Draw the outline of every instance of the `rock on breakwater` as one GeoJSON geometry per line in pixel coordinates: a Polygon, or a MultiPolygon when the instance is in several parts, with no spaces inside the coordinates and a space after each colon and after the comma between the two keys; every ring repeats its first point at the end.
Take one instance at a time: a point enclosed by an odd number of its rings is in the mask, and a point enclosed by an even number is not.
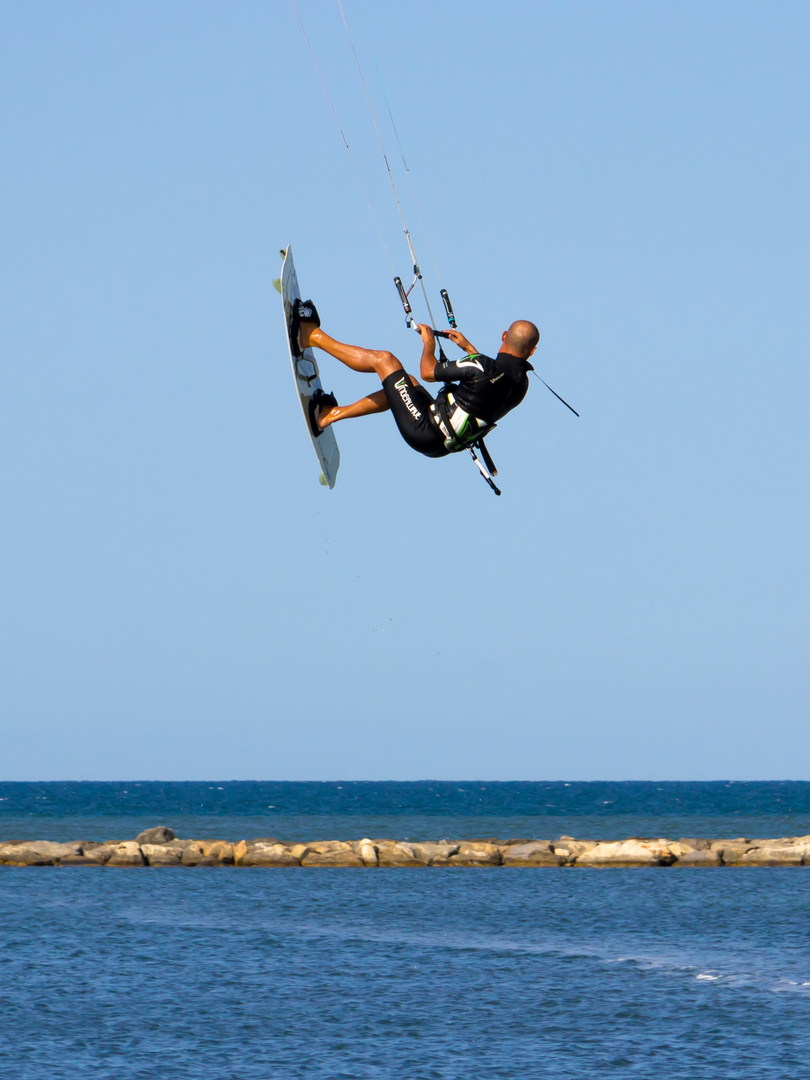
{"type": "Polygon", "coordinates": [[[499,840],[491,839],[427,842],[410,842],[387,839],[334,840],[292,843],[269,837],[232,842],[219,839],[180,839],[164,825],[143,832],[133,840],[55,842],[14,840],[0,841],[0,866],[209,867],[222,866],[287,868],[292,867],[499,867],[528,868],[551,867],[723,867],[810,866],[810,836],[763,839],[630,838],[619,841],[588,840],[565,836],[553,841],[524,839],[499,840]]]}

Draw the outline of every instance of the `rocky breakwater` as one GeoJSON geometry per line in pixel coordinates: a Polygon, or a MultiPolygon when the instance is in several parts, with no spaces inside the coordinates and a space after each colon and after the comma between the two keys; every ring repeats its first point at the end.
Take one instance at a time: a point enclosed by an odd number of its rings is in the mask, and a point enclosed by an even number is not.
{"type": "Polygon", "coordinates": [[[0,866],[210,867],[221,866],[286,868],[371,867],[501,867],[524,868],[557,867],[717,867],[810,866],[810,835],[772,839],[698,839],[634,838],[618,841],[588,840],[565,836],[553,841],[524,839],[415,842],[363,838],[355,841],[284,842],[273,837],[238,841],[178,839],[170,828],[159,826],[145,831],[133,840],[56,842],[11,840],[0,843],[0,866]]]}

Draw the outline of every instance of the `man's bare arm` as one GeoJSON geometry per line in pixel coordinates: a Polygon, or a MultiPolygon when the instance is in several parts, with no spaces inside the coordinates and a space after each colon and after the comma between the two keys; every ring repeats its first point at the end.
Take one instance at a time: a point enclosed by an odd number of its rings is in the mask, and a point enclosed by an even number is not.
{"type": "Polygon", "coordinates": [[[477,355],[478,351],[460,331],[452,329],[445,332],[447,337],[470,355],[477,355]]]}
{"type": "Polygon", "coordinates": [[[424,381],[431,382],[435,381],[434,374],[436,363],[436,358],[435,354],[436,346],[436,340],[432,328],[426,324],[419,324],[418,328],[422,338],[423,346],[422,354],[420,364],[420,376],[424,381]]]}

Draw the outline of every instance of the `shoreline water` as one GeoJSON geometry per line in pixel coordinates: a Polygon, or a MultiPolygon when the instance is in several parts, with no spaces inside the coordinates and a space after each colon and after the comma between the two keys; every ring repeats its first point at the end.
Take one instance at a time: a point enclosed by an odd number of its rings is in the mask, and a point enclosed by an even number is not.
{"type": "Polygon", "coordinates": [[[810,835],[764,839],[739,837],[726,839],[684,838],[679,839],[634,837],[616,841],[583,839],[565,835],[554,841],[522,838],[453,840],[418,842],[388,839],[328,840],[305,842],[285,842],[273,837],[234,841],[215,839],[181,839],[167,826],[155,826],[131,840],[65,842],[20,840],[0,841],[0,866],[115,867],[327,867],[358,868],[467,866],[528,868],[551,867],[697,867],[810,866],[810,835]]]}

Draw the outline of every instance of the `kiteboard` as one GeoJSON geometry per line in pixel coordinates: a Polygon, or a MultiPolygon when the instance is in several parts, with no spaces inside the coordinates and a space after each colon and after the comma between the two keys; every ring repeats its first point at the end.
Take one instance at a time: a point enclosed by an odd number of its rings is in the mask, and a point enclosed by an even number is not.
{"type": "Polygon", "coordinates": [[[301,352],[297,341],[293,341],[291,333],[293,306],[296,300],[301,298],[290,246],[280,252],[284,260],[280,278],[274,284],[282,296],[285,331],[295,383],[307,429],[322,470],[321,483],[332,489],[335,485],[340,459],[339,449],[331,426],[316,435],[310,425],[310,400],[317,390],[323,390],[318,367],[313,350],[308,348],[301,352]]]}

